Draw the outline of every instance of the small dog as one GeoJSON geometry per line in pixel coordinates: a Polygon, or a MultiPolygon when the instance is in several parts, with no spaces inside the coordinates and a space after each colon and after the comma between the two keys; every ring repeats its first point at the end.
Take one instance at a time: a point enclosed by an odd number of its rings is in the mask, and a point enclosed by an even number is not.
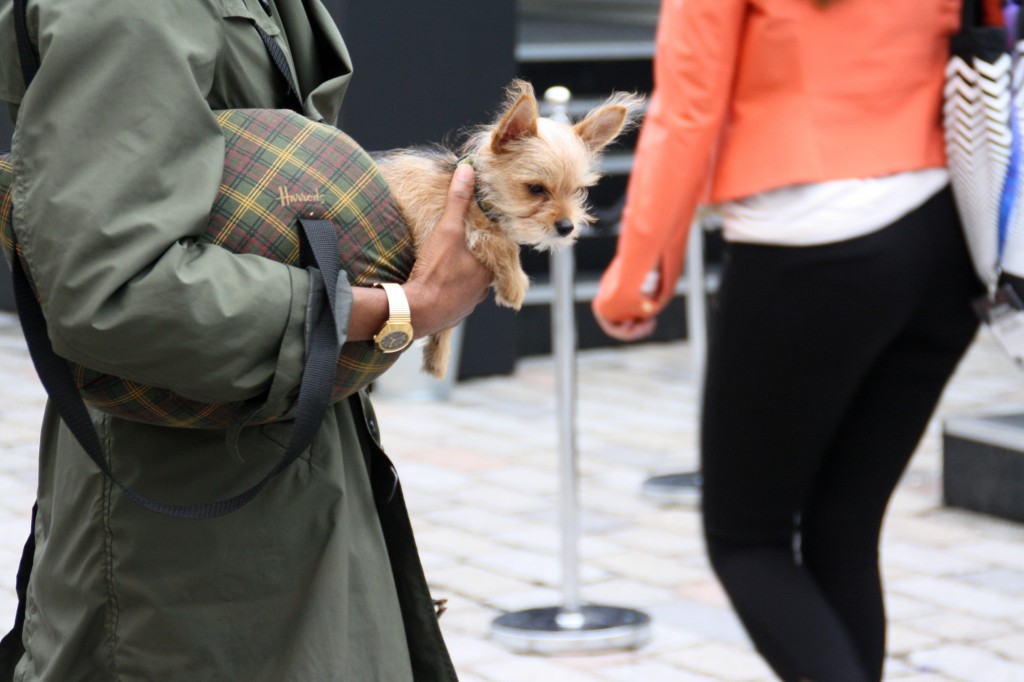
{"type": "MultiPolygon", "coordinates": [[[[469,250],[493,273],[497,304],[519,310],[530,282],[520,263],[520,244],[546,250],[573,243],[581,225],[593,222],[586,208],[587,189],[599,180],[597,166],[602,150],[633,124],[643,99],[632,94],[616,93],[575,125],[540,117],[533,86],[518,79],[507,88],[506,103],[496,121],[471,133],[457,155],[445,147],[398,149],[374,156],[414,239],[414,248],[417,252],[443,214],[449,185],[458,162],[468,160],[476,171],[476,195],[465,220],[469,250]]],[[[435,377],[443,377],[448,363],[451,329],[432,334],[424,348],[423,369],[435,377]]]]}

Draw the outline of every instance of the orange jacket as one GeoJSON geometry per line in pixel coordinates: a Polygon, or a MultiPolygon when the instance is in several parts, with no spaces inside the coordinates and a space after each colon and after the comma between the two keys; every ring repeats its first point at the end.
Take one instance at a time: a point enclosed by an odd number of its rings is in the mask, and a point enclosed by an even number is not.
{"type": "Polygon", "coordinates": [[[696,206],[701,200],[722,201],[792,184],[882,175],[946,164],[940,114],[949,38],[960,24],[960,0],[839,0],[823,10],[811,0],[663,0],[656,41],[655,87],[637,146],[616,255],[604,274],[593,306],[596,314],[613,321],[651,318],[670,301],[682,267],[685,245],[696,206]],[[660,289],[652,300],[639,293],[645,276],[657,266],[660,270],[660,289]]]}

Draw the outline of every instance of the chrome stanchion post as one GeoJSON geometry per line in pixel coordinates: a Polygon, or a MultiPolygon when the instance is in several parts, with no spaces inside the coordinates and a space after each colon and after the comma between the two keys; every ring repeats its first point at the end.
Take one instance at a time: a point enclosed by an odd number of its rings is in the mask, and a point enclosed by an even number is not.
{"type": "Polygon", "coordinates": [[[552,341],[557,378],[556,384],[561,486],[561,526],[563,605],[555,619],[561,627],[576,628],[582,624],[583,618],[580,611],[578,558],[579,518],[579,494],[576,437],[576,374],[575,351],[577,344],[574,303],[575,258],[573,248],[562,248],[551,252],[550,259],[551,277],[555,294],[551,307],[553,336],[552,341]]]}
{"type": "MultiPolygon", "coordinates": [[[[562,602],[561,606],[530,609],[506,614],[496,619],[492,626],[493,637],[516,651],[536,653],[563,653],[635,647],[645,643],[650,635],[650,618],[642,612],[623,608],[582,603],[580,596],[578,540],[580,532],[576,435],[576,344],[574,277],[575,265],[574,252],[570,246],[552,251],[550,259],[551,275],[554,294],[552,304],[553,353],[556,367],[558,424],[561,488],[561,506],[562,602]]],[[[567,122],[570,93],[565,87],[554,87],[545,92],[545,100],[552,108],[551,119],[567,122]]]]}
{"type": "MultiPolygon", "coordinates": [[[[690,346],[693,380],[696,387],[698,403],[702,399],[707,347],[707,314],[704,257],[704,237],[701,222],[698,218],[693,221],[687,247],[685,273],[687,285],[686,305],[687,315],[687,335],[690,346]]],[[[695,501],[699,499],[702,486],[702,477],[699,470],[669,473],[650,477],[642,484],[642,495],[660,502],[672,502],[695,501]]]]}

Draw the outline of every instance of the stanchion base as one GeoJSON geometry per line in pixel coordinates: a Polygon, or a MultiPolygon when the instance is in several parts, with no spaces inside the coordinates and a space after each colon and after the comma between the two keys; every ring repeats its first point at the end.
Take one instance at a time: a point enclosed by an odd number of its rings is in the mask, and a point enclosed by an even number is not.
{"type": "Polygon", "coordinates": [[[560,607],[537,608],[509,613],[495,619],[492,625],[492,633],[495,640],[520,653],[555,654],[578,653],[639,647],[650,639],[650,618],[645,613],[630,609],[597,605],[584,605],[577,611],[569,612],[560,607]]]}
{"type": "Polygon", "coordinates": [[[663,503],[695,503],[699,502],[703,480],[701,473],[697,471],[666,474],[652,477],[646,480],[642,487],[642,492],[645,497],[663,503]]]}

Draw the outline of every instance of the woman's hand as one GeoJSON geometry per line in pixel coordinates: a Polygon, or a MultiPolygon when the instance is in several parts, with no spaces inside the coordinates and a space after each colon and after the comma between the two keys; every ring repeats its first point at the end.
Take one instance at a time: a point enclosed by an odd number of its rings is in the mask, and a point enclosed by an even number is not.
{"type": "Polygon", "coordinates": [[[648,337],[656,330],[656,319],[652,318],[644,320],[628,320],[620,322],[613,322],[595,313],[595,318],[603,332],[611,337],[621,341],[636,341],[648,337]]]}

